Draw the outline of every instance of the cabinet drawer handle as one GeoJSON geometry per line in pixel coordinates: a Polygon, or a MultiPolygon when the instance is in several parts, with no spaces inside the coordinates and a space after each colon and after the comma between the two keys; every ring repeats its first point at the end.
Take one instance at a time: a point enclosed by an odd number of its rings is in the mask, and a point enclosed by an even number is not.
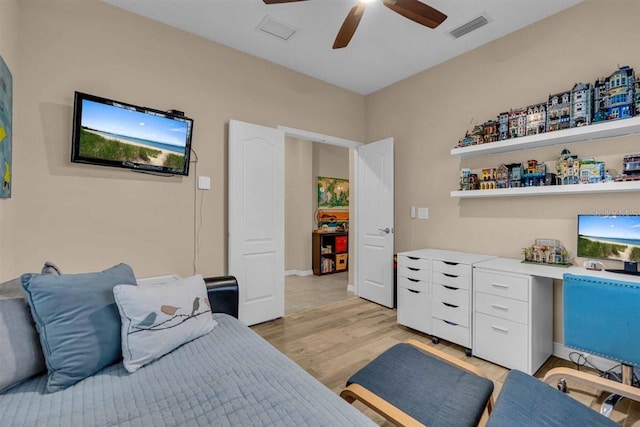
{"type": "Polygon", "coordinates": [[[443,285],[441,285],[445,288],[451,290],[459,290],[459,288],[449,286],[443,285]]]}
{"type": "Polygon", "coordinates": [[[418,260],[421,258],[408,256],[407,258],[413,260],[418,260]]]}
{"type": "Polygon", "coordinates": [[[448,307],[454,308],[458,308],[460,306],[444,302],[442,302],[442,304],[448,307]]]}
{"type": "Polygon", "coordinates": [[[491,285],[496,288],[503,289],[509,289],[509,285],[502,284],[496,283],[492,283],[491,285]]]}
{"type": "Polygon", "coordinates": [[[417,282],[421,281],[419,279],[407,278],[408,280],[413,282],[417,282]]]}
{"type": "Polygon", "coordinates": [[[454,326],[458,326],[458,324],[450,321],[444,320],[443,321],[444,323],[454,326]]]}
{"type": "Polygon", "coordinates": [[[456,278],[460,276],[457,275],[450,274],[444,273],[443,273],[443,275],[451,278],[456,278]]]}
{"type": "Polygon", "coordinates": [[[492,325],[491,328],[496,331],[499,332],[507,334],[509,333],[509,330],[505,328],[500,327],[492,325]]]}
{"type": "Polygon", "coordinates": [[[454,266],[459,264],[459,263],[444,261],[443,262],[443,263],[449,265],[454,266]]]}
{"type": "Polygon", "coordinates": [[[413,289],[408,289],[409,292],[418,294],[419,292],[420,294],[420,291],[412,290],[413,289]]]}
{"type": "Polygon", "coordinates": [[[418,271],[421,269],[417,268],[408,267],[406,268],[412,271],[418,271]]]}
{"type": "Polygon", "coordinates": [[[494,304],[491,305],[494,309],[504,311],[509,311],[509,308],[505,306],[494,304]]]}

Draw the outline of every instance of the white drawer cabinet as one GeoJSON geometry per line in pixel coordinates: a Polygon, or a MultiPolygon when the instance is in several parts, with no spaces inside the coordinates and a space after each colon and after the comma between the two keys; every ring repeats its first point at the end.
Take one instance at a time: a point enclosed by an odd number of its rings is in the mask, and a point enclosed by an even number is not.
{"type": "Polygon", "coordinates": [[[423,249],[398,254],[398,312],[397,317],[398,323],[432,335],[434,344],[443,339],[467,347],[467,353],[471,355],[472,333],[472,267],[474,263],[493,258],[492,256],[434,249],[423,249]]]}
{"type": "Polygon", "coordinates": [[[473,272],[473,347],[474,355],[511,369],[518,369],[533,375],[552,353],[552,322],[553,318],[552,279],[484,268],[489,262],[477,265],[473,272]]]}
{"type": "Polygon", "coordinates": [[[431,277],[430,260],[424,257],[398,254],[397,261],[398,264],[397,269],[397,323],[425,333],[431,334],[431,277]]]}
{"type": "Polygon", "coordinates": [[[472,267],[471,262],[458,256],[454,257],[449,254],[443,254],[432,261],[433,272],[432,277],[433,288],[438,290],[432,298],[433,328],[433,342],[437,343],[441,338],[468,348],[467,355],[471,355],[471,296],[470,292],[472,277],[472,267]]]}

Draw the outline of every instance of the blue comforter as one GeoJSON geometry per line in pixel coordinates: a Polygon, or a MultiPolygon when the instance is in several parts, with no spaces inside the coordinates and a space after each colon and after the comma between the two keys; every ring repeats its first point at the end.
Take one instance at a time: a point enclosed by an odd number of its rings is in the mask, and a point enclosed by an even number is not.
{"type": "Polygon", "coordinates": [[[175,426],[179,425],[200,426],[347,426],[374,425],[371,421],[236,319],[223,314],[213,314],[218,326],[209,334],[182,346],[167,355],[132,374],[127,373],[120,362],[113,365],[69,388],[52,394],[45,394],[46,376],[34,378],[0,394],[0,426],[175,426]]]}

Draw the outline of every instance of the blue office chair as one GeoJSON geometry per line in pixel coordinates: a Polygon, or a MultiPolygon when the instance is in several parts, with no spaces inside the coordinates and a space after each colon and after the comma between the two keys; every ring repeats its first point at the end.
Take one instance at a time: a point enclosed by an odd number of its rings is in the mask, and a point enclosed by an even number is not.
{"type": "MultiPolygon", "coordinates": [[[[564,333],[566,346],[589,353],[620,362],[621,366],[620,382],[632,386],[634,367],[640,365],[640,327],[638,320],[640,313],[640,283],[568,274],[564,274],[563,279],[564,333]]],[[[601,412],[607,416],[613,407],[622,397],[618,394],[613,394],[603,402],[601,412]]]]}

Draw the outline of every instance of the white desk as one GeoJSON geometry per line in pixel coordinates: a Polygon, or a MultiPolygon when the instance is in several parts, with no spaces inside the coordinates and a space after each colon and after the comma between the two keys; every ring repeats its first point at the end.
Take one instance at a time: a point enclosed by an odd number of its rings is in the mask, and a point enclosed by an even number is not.
{"type": "Polygon", "coordinates": [[[553,352],[553,294],[552,279],[562,280],[564,273],[640,283],[640,277],[603,271],[594,271],[574,266],[566,268],[525,263],[518,259],[494,258],[474,264],[473,281],[473,352],[476,356],[509,368],[521,370],[531,374],[535,373],[553,352]]]}
{"type": "Polygon", "coordinates": [[[588,270],[582,267],[572,266],[567,268],[538,264],[524,263],[517,259],[503,258],[495,258],[484,261],[474,264],[474,266],[498,271],[525,274],[538,277],[562,280],[564,274],[567,273],[577,275],[591,276],[623,281],[636,282],[640,283],[640,276],[631,275],[602,271],[588,270]]]}

